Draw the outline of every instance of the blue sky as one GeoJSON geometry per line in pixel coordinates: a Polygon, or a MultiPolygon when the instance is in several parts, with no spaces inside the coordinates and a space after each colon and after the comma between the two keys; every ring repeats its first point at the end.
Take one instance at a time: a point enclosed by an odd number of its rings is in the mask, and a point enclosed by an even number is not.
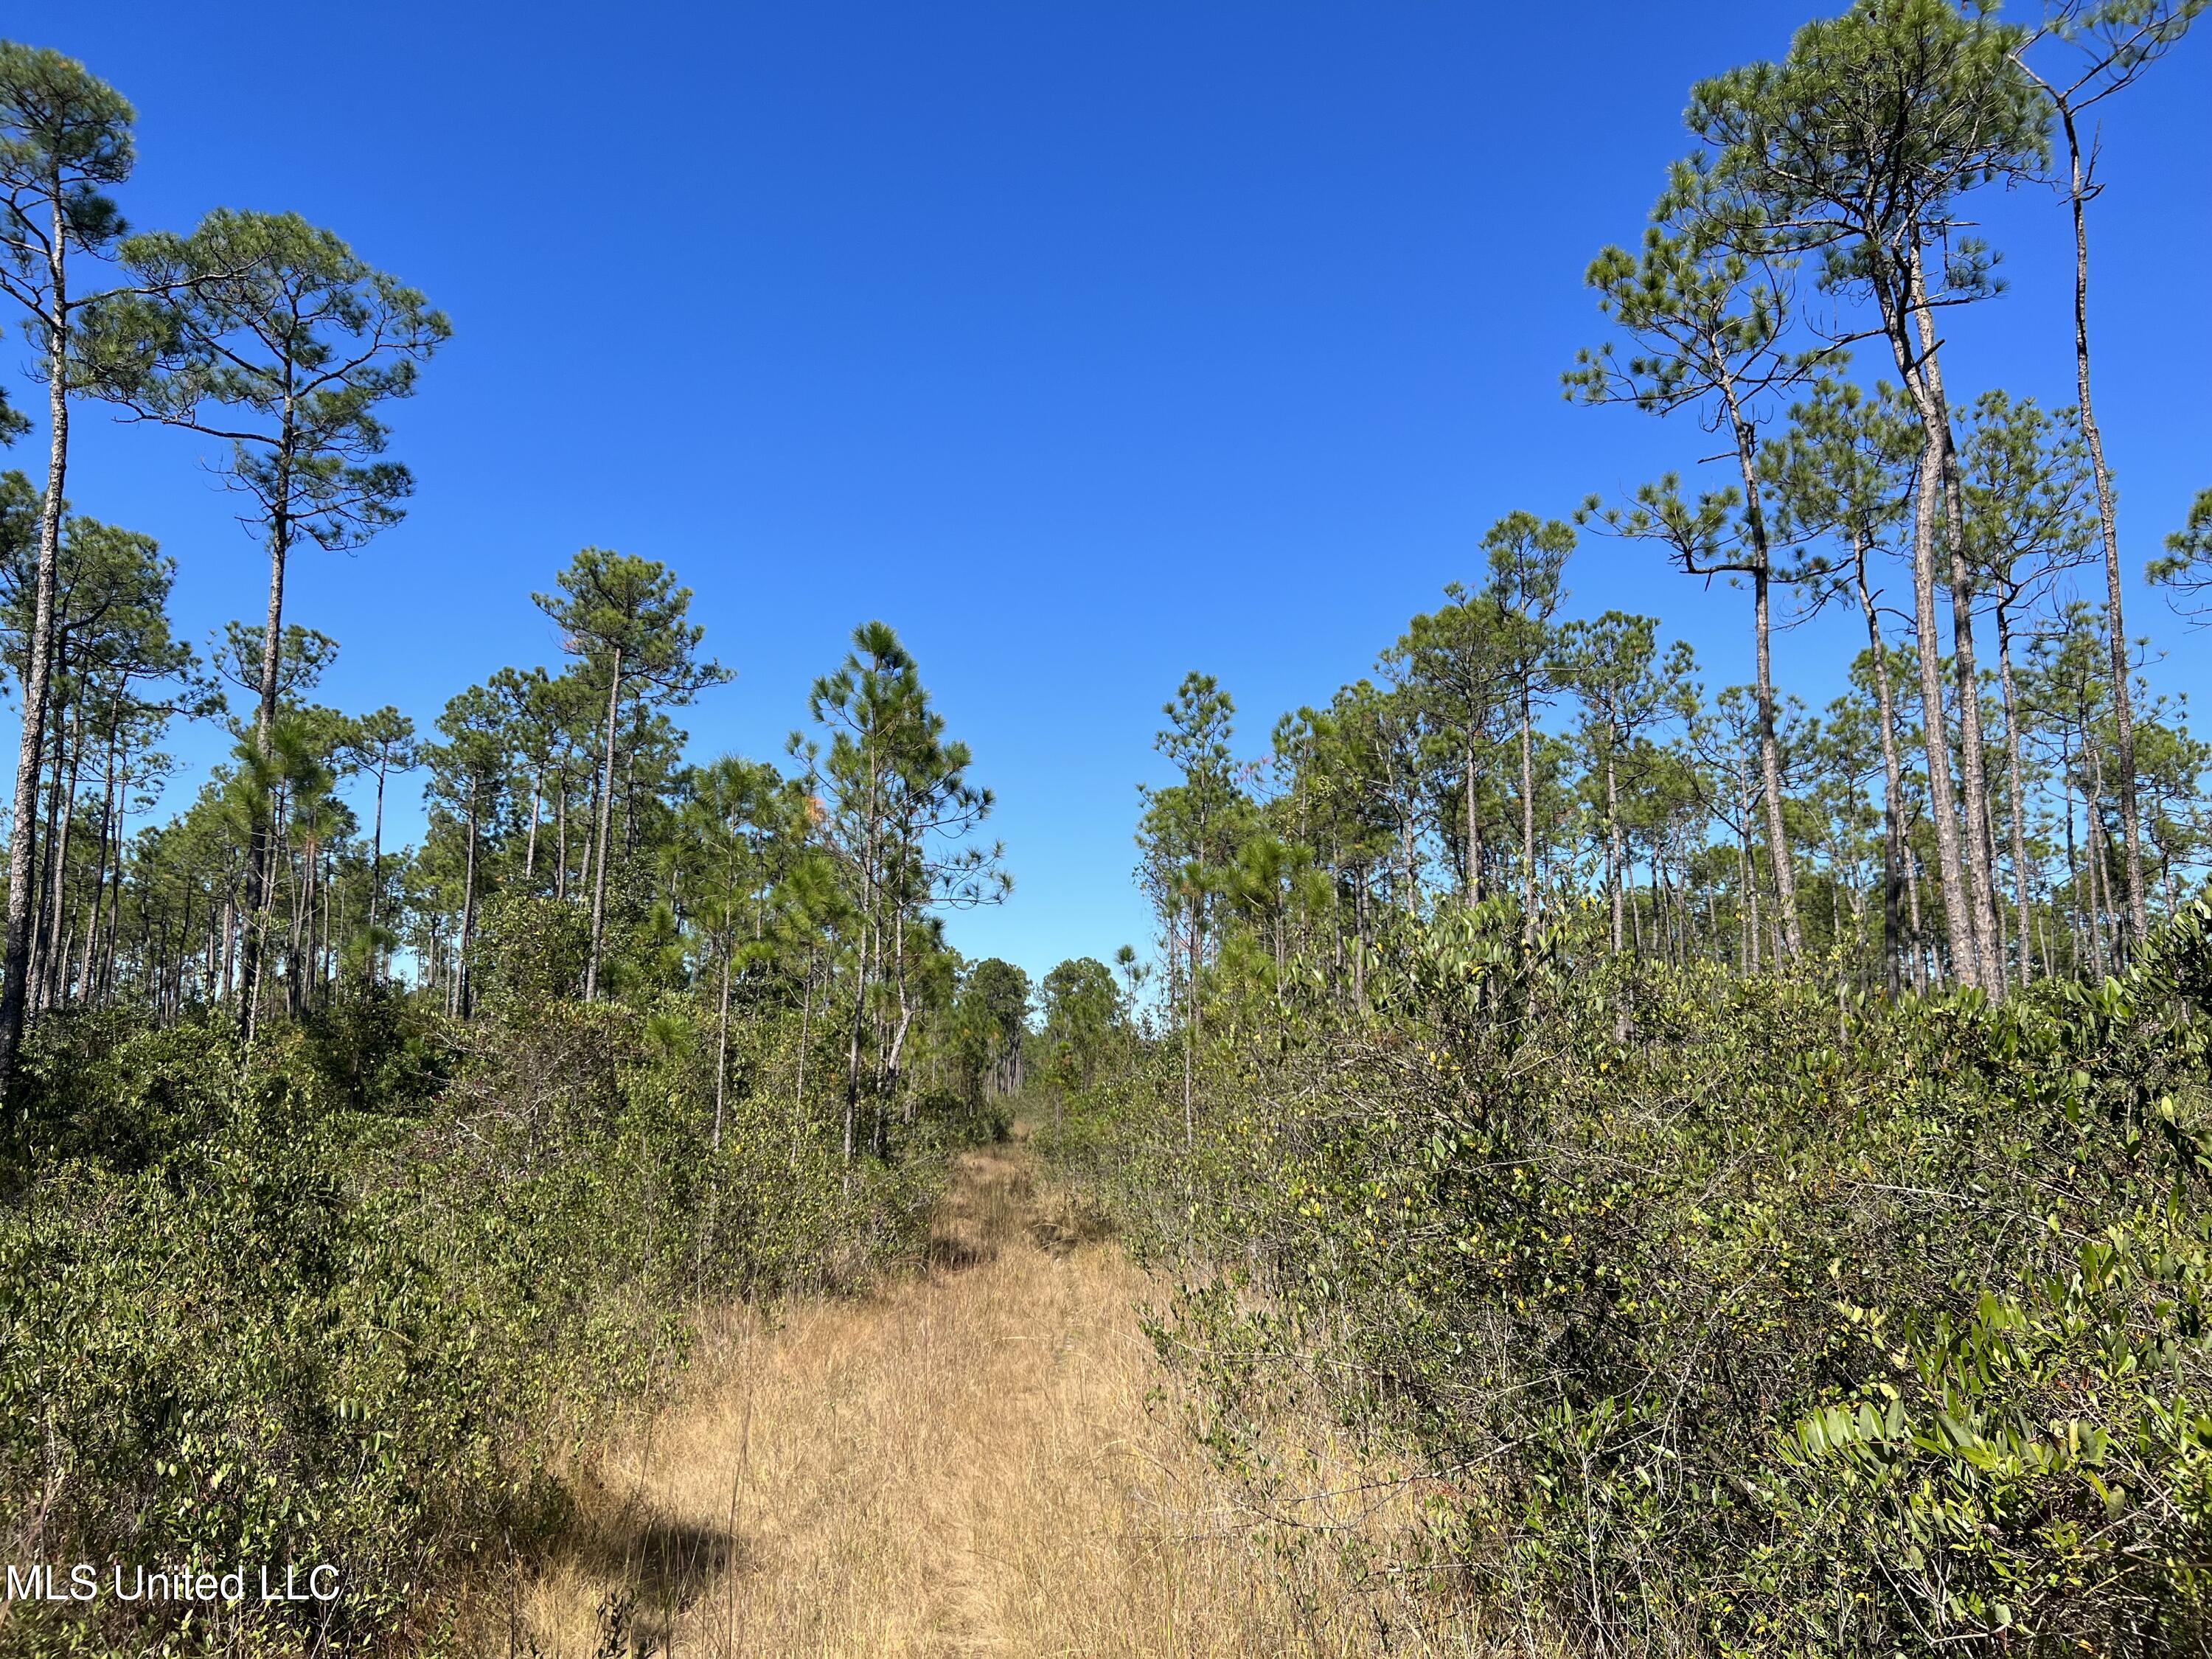
{"type": "MultiPolygon", "coordinates": [[[[350,710],[394,702],[427,726],[449,695],[505,664],[554,660],[558,647],[527,596],[586,542],[665,560],[693,586],[712,648],[739,677],[689,714],[696,751],[774,755],[856,622],[878,615],[901,629],[999,809],[1018,892],[1005,909],[956,919],[954,942],[1042,971],[1063,957],[1146,941],[1130,831],[1160,705],[1189,667],[1217,673],[1239,700],[1242,746],[1259,752],[1277,714],[1356,677],[1446,581],[1476,573],[1481,531],[1511,507],[1553,514],[1711,453],[1695,427],[1565,404],[1557,376],[1601,331],[1580,276],[1598,246],[1638,234],[1696,76],[1785,48],[1796,6],[1700,0],[1515,9],[1401,0],[1351,4],[971,0],[935,3],[179,7],[15,0],[7,33],[78,55],[137,102],[142,166],[122,196],[135,223],[184,228],[213,205],[300,210],[448,310],[457,333],[393,424],[421,484],[407,523],[356,555],[297,559],[289,612],[343,642],[323,697],[350,710]]],[[[2212,477],[2212,345],[2197,296],[2212,255],[2212,30],[2111,107],[2093,229],[2100,398],[2134,569],[2212,477]]],[[[182,564],[177,609],[194,635],[262,606],[263,562],[184,436],[116,428],[88,410],[70,491],[79,509],[155,534],[182,564]]],[[[2066,223],[2057,199],[2039,191],[1986,204],[2013,289],[1954,321],[1948,379],[1960,402],[1991,384],[2069,402],[2066,223]]],[[[1571,610],[1645,609],[1697,641],[1712,685],[1747,675],[1743,600],[1672,575],[1651,554],[1599,544],[1571,567],[1571,610]]],[[[1784,685],[1817,703],[1834,691],[1844,641],[1808,629],[1779,647],[1784,685]]],[[[2137,595],[2131,619],[2170,647],[2186,641],[2155,600],[2137,595]]],[[[2159,683],[2187,690],[2197,671],[2170,658],[2159,683]]]]}

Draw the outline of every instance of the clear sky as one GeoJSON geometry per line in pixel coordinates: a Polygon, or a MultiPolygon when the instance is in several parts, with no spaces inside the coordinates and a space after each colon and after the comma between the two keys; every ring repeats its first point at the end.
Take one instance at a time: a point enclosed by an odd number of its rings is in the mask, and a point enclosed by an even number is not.
{"type": "MultiPolygon", "coordinates": [[[[855,623],[878,615],[902,630],[999,808],[1018,892],[1004,910],[957,920],[954,942],[1042,971],[1062,957],[1146,942],[1130,833],[1160,706],[1187,668],[1216,672],[1239,700],[1241,746],[1258,753],[1277,714],[1356,677],[1448,580],[1477,574],[1481,531],[1514,507],[1552,514],[1711,451],[1695,427],[1564,404],[1558,374],[1601,330],[1580,276],[1598,246],[1638,234],[1695,77],[1782,50],[1806,10],[1771,0],[1617,0],[1525,9],[1417,0],[945,0],[909,3],[205,6],[14,0],[6,33],[79,56],[137,103],[142,166],[122,197],[135,223],[183,228],[213,205],[301,211],[449,311],[456,337],[396,416],[393,451],[421,479],[408,521],[357,555],[297,558],[289,613],[343,643],[323,699],[355,711],[394,702],[427,726],[449,695],[505,664],[556,660],[558,646],[527,596],[586,542],[669,562],[736,681],[687,715],[696,751],[774,756],[855,623]]],[[[2093,233],[2100,400],[2133,572],[2212,476],[2212,354],[2201,295],[2212,253],[2212,27],[2111,107],[2093,233]]],[[[177,609],[193,635],[263,607],[263,561],[182,435],[118,429],[88,410],[70,490],[77,509],[155,534],[182,564],[177,609]]],[[[1948,381],[1960,403],[1990,385],[2071,401],[2065,216],[2040,191],[1987,204],[2013,291],[1954,321],[1948,381]]],[[[1645,609],[1697,641],[1712,685],[1747,677],[1744,600],[1669,574],[1654,555],[1601,544],[1571,566],[1571,610],[1645,609]]],[[[1824,702],[1848,645],[1808,629],[1779,648],[1786,689],[1824,702]]],[[[2169,647],[2186,641],[2156,600],[2138,594],[2130,619],[2169,647]]],[[[2185,647],[2156,673],[2168,690],[2198,679],[2185,647]]]]}

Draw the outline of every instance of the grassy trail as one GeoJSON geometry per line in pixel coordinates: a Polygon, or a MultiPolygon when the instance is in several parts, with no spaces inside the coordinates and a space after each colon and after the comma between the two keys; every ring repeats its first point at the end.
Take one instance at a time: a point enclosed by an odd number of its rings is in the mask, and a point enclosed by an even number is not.
{"type": "Polygon", "coordinates": [[[1341,1654],[1365,1650],[1359,1625],[1306,1617],[1287,1574],[1169,1412],[1146,1404],[1162,1380],[1134,1307],[1155,1291],[1113,1244],[1075,1239],[1019,1145],[966,1153],[933,1230],[929,1271],[864,1300],[807,1302],[779,1310],[774,1323],[742,1313],[711,1332],[680,1398],[617,1440],[580,1482],[585,1511],[572,1548],[520,1594],[513,1646],[556,1659],[646,1652],[681,1656],[1158,1655],[1341,1654]]]}

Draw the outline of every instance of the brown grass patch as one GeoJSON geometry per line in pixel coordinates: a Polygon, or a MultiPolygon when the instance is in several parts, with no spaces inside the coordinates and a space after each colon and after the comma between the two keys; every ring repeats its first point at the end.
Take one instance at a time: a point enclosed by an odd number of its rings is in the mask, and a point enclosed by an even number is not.
{"type": "Polygon", "coordinates": [[[519,1585],[517,1631],[498,1644],[557,1659],[653,1652],[679,1656],[1158,1656],[1161,1657],[1439,1652],[1405,1604],[1353,1585],[1328,1542],[1332,1527],[1396,1525],[1412,1518],[1417,1496],[1316,1498],[1291,1528],[1261,1526],[1158,1399],[1163,1376],[1134,1308],[1156,1292],[1080,1207],[1042,1191],[1034,1159],[1018,1146],[967,1153],[931,1234],[930,1271],[863,1301],[809,1301],[763,1314],[737,1309],[710,1322],[685,1387],[671,1406],[614,1437],[576,1490],[579,1518],[566,1547],[519,1585]]]}

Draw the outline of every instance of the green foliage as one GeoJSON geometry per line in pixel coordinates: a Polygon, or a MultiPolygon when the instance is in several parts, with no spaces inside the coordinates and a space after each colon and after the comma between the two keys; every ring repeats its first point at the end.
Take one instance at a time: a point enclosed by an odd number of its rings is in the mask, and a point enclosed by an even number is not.
{"type": "Polygon", "coordinates": [[[1093,957],[1064,960],[1047,974],[1040,988],[1044,1042],[1054,1081],[1065,1090],[1090,1086],[1127,1033],[1123,1001],[1109,969],[1093,957]]]}
{"type": "Polygon", "coordinates": [[[1497,900],[1407,927],[1370,981],[1371,1014],[1213,1004],[1192,1152],[1171,1068],[1115,1079],[1079,1105],[1092,1139],[1117,1140],[1122,1207],[1184,1281],[1159,1329],[1162,1355],[1197,1388],[1207,1437],[1256,1480],[1277,1477],[1259,1430],[1283,1392],[1313,1401],[1439,1483],[1424,1539],[1477,1602],[1537,1616],[1578,1650],[1844,1656],[1934,1653],[2005,1631],[2059,1651],[2189,1651],[2212,1632],[2212,1213],[2205,1208],[2212,902],[2191,903],[2124,976],[2094,988],[2053,982],[1998,1006],[1974,994],[1893,1003],[1607,953],[1590,910],[1533,935],[1497,900]]]}
{"type": "MultiPolygon", "coordinates": [[[[604,1402],[655,1384],[682,1351],[690,1300],[841,1279],[915,1239],[933,1163],[844,1180],[835,1141],[789,1104],[795,1020],[757,1018],[740,1030],[757,1087],[740,1092],[719,1146],[708,1152],[701,1010],[683,997],[648,1012],[518,995],[512,975],[481,1018],[447,1036],[407,1020],[392,993],[263,1035],[248,1072],[228,1024],[127,1033],[112,1019],[43,1022],[28,1062],[35,1163],[14,1164],[15,1201],[0,1209],[0,1509],[24,1519],[16,1543],[40,1559],[174,1564],[334,1563],[345,1589],[336,1605],[255,1613],[270,1645],[372,1646],[452,1587],[462,1565],[509,1537],[525,1546],[562,1516],[553,1461],[588,1431],[604,1402]]],[[[70,1650],[213,1640],[176,1622],[181,1610],[108,1601],[89,1608],[11,1607],[10,1642],[70,1650]]],[[[501,922],[509,956],[548,918],[526,908],[501,922]]]]}

